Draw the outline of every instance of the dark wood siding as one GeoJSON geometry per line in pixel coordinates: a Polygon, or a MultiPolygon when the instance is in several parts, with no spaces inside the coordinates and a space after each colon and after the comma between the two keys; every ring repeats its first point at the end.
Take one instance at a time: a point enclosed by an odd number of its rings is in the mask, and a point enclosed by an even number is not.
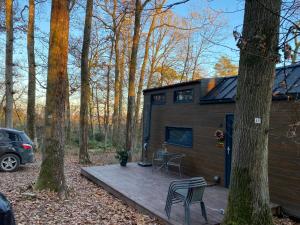
{"type": "MultiPolygon", "coordinates": [[[[199,105],[200,93],[200,88],[198,84],[193,84],[188,86],[165,89],[162,91],[166,93],[166,104],[162,105],[153,105],[151,112],[151,124],[149,146],[151,156],[156,149],[160,148],[165,139],[165,127],[169,126],[174,127],[184,127],[193,129],[193,147],[189,148],[171,145],[168,145],[168,151],[185,153],[186,157],[183,162],[183,170],[187,175],[194,176],[203,176],[210,182],[216,174],[221,177],[221,184],[224,185],[224,149],[216,146],[216,142],[214,134],[217,129],[225,130],[225,114],[234,112],[234,103],[214,104],[199,105]],[[173,95],[175,90],[185,89],[188,88],[194,88],[194,101],[191,103],[174,103],[173,95]]],[[[300,217],[300,138],[288,138],[287,135],[290,125],[300,120],[300,103],[281,101],[273,101],[271,114],[269,142],[269,175],[270,193],[272,202],[280,204],[287,212],[300,217]]],[[[146,96],[159,92],[163,90],[161,90],[145,93],[146,96]]]]}

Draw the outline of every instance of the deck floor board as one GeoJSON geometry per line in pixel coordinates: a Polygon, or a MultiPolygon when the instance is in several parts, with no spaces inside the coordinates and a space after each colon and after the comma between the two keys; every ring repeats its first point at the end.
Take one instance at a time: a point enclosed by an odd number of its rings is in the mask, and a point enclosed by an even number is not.
{"type": "MultiPolygon", "coordinates": [[[[178,174],[173,174],[157,171],[152,172],[151,167],[141,167],[134,163],[130,163],[125,167],[120,167],[120,165],[112,165],[89,167],[82,167],[81,174],[101,186],[109,192],[126,202],[128,204],[142,211],[158,218],[167,224],[178,225],[183,224],[184,218],[184,211],[182,203],[172,206],[171,217],[169,221],[165,214],[164,209],[168,188],[171,181],[175,179],[179,179],[178,174]]],[[[223,216],[220,212],[220,209],[226,209],[228,191],[226,188],[218,186],[210,186],[205,189],[204,198],[209,222],[207,224],[201,214],[201,210],[200,205],[196,204],[192,205],[191,210],[191,225],[200,225],[204,224],[213,225],[218,224],[223,220],[223,216]]]]}

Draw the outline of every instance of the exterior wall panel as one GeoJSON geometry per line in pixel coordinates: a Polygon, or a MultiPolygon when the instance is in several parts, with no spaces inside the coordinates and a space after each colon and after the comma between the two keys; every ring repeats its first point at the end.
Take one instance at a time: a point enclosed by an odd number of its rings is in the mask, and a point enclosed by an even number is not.
{"type": "MultiPolygon", "coordinates": [[[[224,185],[224,171],[225,165],[224,158],[224,149],[216,146],[216,141],[214,134],[217,129],[225,130],[225,117],[226,113],[234,113],[234,103],[212,104],[199,104],[200,94],[200,85],[195,83],[189,86],[177,87],[149,92],[145,92],[146,99],[151,99],[148,95],[164,92],[166,93],[166,104],[162,105],[152,105],[151,116],[151,124],[149,144],[150,157],[155,150],[160,148],[165,139],[165,130],[166,126],[192,128],[193,130],[193,145],[191,148],[172,145],[167,145],[168,151],[175,152],[185,153],[186,157],[183,161],[183,170],[187,175],[194,176],[203,176],[210,182],[216,174],[221,177],[221,185],[224,185]],[[188,88],[194,88],[194,101],[191,103],[174,103],[173,91],[188,88]]],[[[292,101],[273,101],[271,115],[269,141],[269,180],[271,201],[280,204],[287,212],[300,217],[300,137],[288,138],[287,133],[292,124],[300,121],[300,103],[296,103],[292,101]]]]}

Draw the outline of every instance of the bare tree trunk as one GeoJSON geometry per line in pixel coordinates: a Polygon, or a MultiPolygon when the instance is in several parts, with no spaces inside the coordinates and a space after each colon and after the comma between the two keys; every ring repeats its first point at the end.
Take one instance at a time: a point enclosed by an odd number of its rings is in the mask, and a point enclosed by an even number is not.
{"type": "MultiPolygon", "coordinates": [[[[134,125],[134,120],[135,98],[135,80],[136,74],[137,58],[139,42],[140,38],[141,18],[142,11],[143,9],[143,5],[141,4],[141,0],[136,0],[135,3],[135,19],[134,32],[132,48],[131,55],[129,70],[128,101],[127,117],[126,130],[126,150],[129,151],[133,150],[134,132],[133,133],[134,125]]],[[[128,159],[131,160],[131,157],[128,159]]]]}
{"type": "Polygon", "coordinates": [[[268,171],[268,141],[270,109],[272,97],[272,89],[275,73],[275,65],[278,55],[279,18],[281,5],[281,0],[268,0],[258,1],[246,0],[243,32],[242,36],[244,41],[241,47],[239,70],[234,127],[233,146],[232,176],[230,186],[228,206],[223,224],[228,225],[236,224],[243,225],[269,225],[273,224],[269,203],[268,171]]]}
{"type": "Polygon", "coordinates": [[[90,163],[88,152],[88,130],[89,126],[88,119],[88,113],[90,97],[90,83],[89,85],[90,75],[88,61],[91,36],[92,17],[93,9],[93,0],[87,0],[86,7],[86,13],[84,31],[83,43],[81,57],[81,91],[80,114],[80,143],[79,162],[82,164],[86,164],[90,163]]]}
{"type": "Polygon", "coordinates": [[[105,114],[106,114],[104,119],[105,121],[105,125],[104,123],[105,129],[105,147],[107,146],[108,134],[109,130],[109,126],[110,110],[110,78],[111,66],[113,53],[114,49],[114,44],[112,39],[111,52],[110,50],[109,63],[107,73],[107,86],[106,91],[107,89],[106,98],[106,107],[105,114]]]}
{"type": "Polygon", "coordinates": [[[140,121],[139,117],[140,111],[141,99],[142,91],[144,83],[145,73],[148,60],[149,56],[149,52],[150,38],[155,27],[156,17],[157,14],[155,14],[152,19],[151,23],[147,36],[145,43],[145,49],[143,63],[141,69],[140,77],[138,87],[136,104],[135,113],[135,123],[136,127],[140,127],[138,125],[140,121]]]}
{"type": "Polygon", "coordinates": [[[117,124],[118,126],[119,109],[120,87],[119,89],[120,83],[120,79],[119,75],[120,65],[119,61],[120,61],[119,45],[120,33],[120,29],[117,24],[116,9],[117,11],[117,0],[114,0],[113,19],[113,28],[115,40],[115,45],[114,43],[115,49],[115,76],[114,95],[114,108],[113,112],[112,129],[112,141],[114,145],[117,143],[118,135],[118,131],[117,124]]]}
{"type": "Polygon", "coordinates": [[[89,117],[91,137],[94,139],[94,132],[93,117],[93,103],[94,95],[93,86],[91,86],[91,95],[89,101],[89,117]]]}
{"type": "Polygon", "coordinates": [[[157,44],[156,45],[153,51],[154,51],[154,53],[151,58],[150,70],[149,73],[147,85],[147,89],[149,89],[150,88],[152,84],[153,76],[155,70],[155,66],[157,59],[158,54],[160,50],[161,44],[162,46],[163,37],[160,37],[158,41],[155,43],[155,40],[152,41],[153,46],[155,45],[153,44],[157,44]]]}
{"type": "Polygon", "coordinates": [[[35,4],[34,0],[29,0],[29,18],[28,22],[27,41],[28,64],[29,68],[28,89],[28,94],[27,115],[27,130],[28,134],[32,141],[34,141],[35,146],[37,147],[36,131],[35,124],[35,102],[36,82],[35,63],[34,42],[35,10],[35,4]]]}
{"type": "Polygon", "coordinates": [[[66,99],[66,121],[65,125],[66,135],[66,143],[70,143],[71,139],[71,117],[70,100],[70,89],[69,78],[67,74],[67,82],[66,99]]]}
{"type": "Polygon", "coordinates": [[[120,140],[120,136],[121,132],[120,132],[123,116],[123,85],[125,77],[125,66],[126,48],[127,44],[125,40],[123,40],[123,45],[121,57],[120,62],[120,80],[119,91],[120,95],[119,100],[119,107],[118,124],[117,129],[119,130],[118,135],[119,135],[118,139],[120,140]]]}
{"type": "Polygon", "coordinates": [[[5,117],[5,126],[11,128],[13,127],[13,0],[6,0],[6,48],[5,69],[5,82],[6,90],[5,94],[6,96],[5,117]]]}
{"type": "Polygon", "coordinates": [[[98,90],[97,85],[96,83],[95,92],[96,108],[97,116],[98,128],[98,132],[101,133],[101,119],[100,114],[99,103],[98,90]]]}
{"type": "Polygon", "coordinates": [[[64,172],[64,157],[65,135],[65,111],[67,76],[68,48],[69,26],[69,1],[52,0],[49,47],[48,66],[47,92],[46,95],[45,122],[45,130],[43,158],[39,175],[36,185],[37,189],[46,189],[58,192],[62,198],[66,196],[66,188],[64,172]]]}
{"type": "Polygon", "coordinates": [[[187,69],[189,61],[190,49],[190,38],[188,38],[188,43],[186,56],[184,64],[184,67],[181,75],[181,79],[180,82],[182,82],[184,78],[184,76],[186,76],[186,80],[185,81],[189,80],[188,79],[188,73],[187,69]]]}

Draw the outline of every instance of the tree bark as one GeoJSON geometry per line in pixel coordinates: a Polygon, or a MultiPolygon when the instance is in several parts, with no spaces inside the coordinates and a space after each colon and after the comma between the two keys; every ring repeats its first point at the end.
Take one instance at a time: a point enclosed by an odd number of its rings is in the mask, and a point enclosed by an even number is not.
{"type": "MultiPolygon", "coordinates": [[[[134,128],[134,124],[135,96],[135,81],[136,75],[137,59],[138,49],[140,37],[141,21],[141,17],[143,9],[150,0],[146,0],[142,5],[141,0],[136,0],[135,3],[135,16],[134,31],[132,48],[129,69],[129,73],[128,96],[128,105],[127,112],[126,135],[126,141],[125,145],[126,151],[130,151],[133,150],[134,145],[133,140],[134,142],[134,134],[133,130],[134,128]]],[[[131,155],[129,155],[129,160],[131,160],[131,155]]]]}
{"type": "Polygon", "coordinates": [[[88,115],[90,96],[90,82],[89,84],[90,76],[89,67],[88,63],[89,51],[91,36],[92,17],[93,9],[93,0],[87,0],[86,7],[86,13],[84,31],[83,43],[81,57],[81,91],[80,114],[80,142],[79,163],[84,164],[90,163],[88,151],[88,129],[89,131],[88,115]]]}
{"type": "Polygon", "coordinates": [[[136,104],[135,113],[135,123],[136,127],[140,127],[138,125],[140,122],[139,117],[140,111],[141,99],[142,91],[144,83],[145,75],[146,68],[149,56],[149,51],[150,39],[153,31],[155,27],[156,17],[156,11],[154,15],[155,16],[153,16],[149,30],[146,38],[145,45],[145,49],[143,63],[141,69],[140,77],[138,87],[136,104]]]}
{"type": "Polygon", "coordinates": [[[270,109],[272,97],[272,89],[275,73],[275,63],[278,56],[278,49],[279,17],[281,5],[281,0],[266,0],[260,1],[246,0],[243,31],[242,37],[243,37],[240,56],[238,84],[237,90],[235,116],[233,143],[233,157],[231,179],[227,211],[225,217],[223,224],[228,225],[238,224],[239,225],[269,225],[273,224],[269,203],[268,171],[268,141],[270,109]],[[261,118],[261,123],[255,122],[255,118],[261,118]]]}
{"type": "Polygon", "coordinates": [[[66,136],[66,143],[70,143],[71,139],[71,117],[70,100],[70,87],[69,78],[67,74],[67,82],[66,87],[67,85],[66,96],[66,120],[65,124],[66,136]]]}
{"type": "Polygon", "coordinates": [[[110,77],[111,67],[112,59],[114,48],[113,38],[112,40],[111,49],[109,59],[109,63],[106,76],[106,81],[107,85],[106,90],[106,96],[105,113],[104,121],[105,133],[105,148],[107,145],[108,137],[109,127],[110,109],[110,77]]]}
{"type": "Polygon", "coordinates": [[[27,115],[27,129],[28,135],[32,141],[34,141],[35,146],[37,146],[36,134],[35,121],[35,105],[36,83],[35,62],[34,44],[35,14],[35,4],[34,0],[29,0],[29,18],[28,22],[27,41],[28,67],[29,65],[28,80],[28,94],[27,115]]]}
{"type": "Polygon", "coordinates": [[[117,11],[117,0],[114,0],[113,19],[113,28],[115,40],[114,48],[115,52],[115,76],[114,95],[114,108],[113,112],[112,129],[112,141],[114,145],[117,143],[118,135],[118,131],[117,124],[118,126],[119,109],[120,87],[119,89],[120,83],[120,79],[119,75],[120,67],[120,57],[119,48],[120,30],[119,26],[117,24],[116,9],[117,11]]]}
{"type": "Polygon", "coordinates": [[[121,132],[120,132],[123,116],[123,85],[125,77],[125,63],[126,51],[126,47],[127,45],[126,40],[123,40],[123,46],[120,61],[120,78],[119,93],[120,93],[119,100],[119,107],[118,124],[117,129],[119,130],[118,135],[119,135],[119,139],[120,141],[121,132]]]}
{"type": "Polygon", "coordinates": [[[65,135],[65,111],[67,75],[68,49],[69,27],[69,1],[52,0],[51,14],[49,47],[48,66],[48,73],[46,99],[45,116],[45,129],[43,159],[38,179],[36,185],[36,189],[46,189],[58,192],[62,198],[66,196],[66,188],[64,172],[64,157],[65,135]]]}
{"type": "Polygon", "coordinates": [[[6,0],[6,48],[5,69],[5,85],[6,89],[5,93],[6,97],[5,116],[5,126],[9,128],[13,128],[13,0],[6,0]]]}
{"type": "Polygon", "coordinates": [[[94,105],[93,106],[94,102],[93,104],[94,95],[93,86],[90,87],[91,92],[89,101],[89,121],[90,131],[89,136],[93,138],[91,139],[94,139],[94,130],[93,115],[93,111],[94,107],[93,109],[94,105]]]}

